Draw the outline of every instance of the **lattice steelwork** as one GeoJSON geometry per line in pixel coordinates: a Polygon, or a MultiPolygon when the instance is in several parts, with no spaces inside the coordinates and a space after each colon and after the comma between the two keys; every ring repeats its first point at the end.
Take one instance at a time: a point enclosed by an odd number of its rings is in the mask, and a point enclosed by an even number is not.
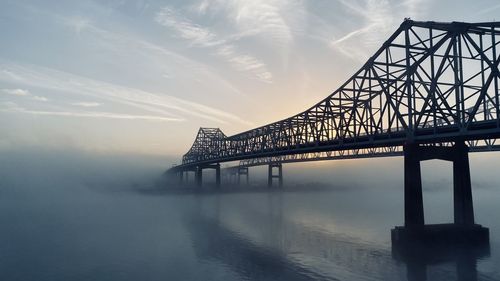
{"type": "Polygon", "coordinates": [[[220,129],[216,128],[200,128],[197,135],[193,145],[187,153],[183,157],[183,163],[191,163],[205,160],[207,158],[215,158],[222,154],[222,149],[224,146],[225,141],[227,137],[220,129]]]}
{"type": "Polygon", "coordinates": [[[218,129],[201,129],[193,146],[183,158],[183,164],[175,168],[218,162],[328,151],[348,151],[399,146],[407,142],[438,143],[454,141],[458,139],[469,140],[495,139],[500,136],[499,82],[500,22],[476,23],[442,23],[405,20],[397,30],[383,45],[347,82],[326,98],[306,111],[286,119],[232,136],[227,137],[218,129]]]}

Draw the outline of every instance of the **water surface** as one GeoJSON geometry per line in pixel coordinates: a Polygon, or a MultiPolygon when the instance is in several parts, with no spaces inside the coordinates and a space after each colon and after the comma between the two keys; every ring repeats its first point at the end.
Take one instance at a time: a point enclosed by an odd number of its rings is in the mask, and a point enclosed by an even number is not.
{"type": "MultiPolygon", "coordinates": [[[[500,192],[496,187],[474,186],[474,197],[477,222],[490,228],[491,241],[489,250],[457,249],[448,254],[430,253],[427,257],[399,258],[392,253],[390,241],[390,229],[403,223],[402,187],[398,185],[341,185],[295,184],[289,181],[282,190],[262,188],[254,184],[249,187],[229,185],[218,191],[207,189],[197,192],[188,189],[173,191],[159,191],[150,186],[78,180],[67,169],[64,174],[30,173],[23,177],[21,173],[14,175],[11,169],[10,177],[3,178],[0,193],[0,279],[29,281],[78,280],[346,280],[500,280],[500,223],[498,219],[500,192]]],[[[426,208],[426,220],[433,222],[448,222],[452,211],[450,188],[425,190],[426,208]]]]}

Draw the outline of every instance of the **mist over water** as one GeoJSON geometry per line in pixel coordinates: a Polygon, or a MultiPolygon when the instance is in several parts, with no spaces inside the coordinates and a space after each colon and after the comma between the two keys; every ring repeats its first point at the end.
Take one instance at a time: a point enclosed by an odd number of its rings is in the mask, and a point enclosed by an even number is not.
{"type": "MultiPolygon", "coordinates": [[[[457,250],[445,255],[434,253],[424,258],[402,259],[394,256],[391,250],[390,229],[403,223],[403,177],[402,158],[359,160],[284,165],[284,188],[280,190],[265,188],[265,167],[250,168],[250,186],[227,185],[218,191],[211,189],[212,173],[203,174],[207,185],[197,193],[192,187],[169,185],[160,180],[161,175],[174,159],[146,156],[95,154],[71,151],[42,151],[34,149],[0,152],[0,280],[277,280],[500,280],[500,223],[498,219],[500,196],[500,181],[496,175],[496,164],[500,158],[499,153],[471,154],[471,171],[476,222],[490,228],[490,247],[488,251],[457,250]]],[[[451,167],[447,162],[431,161],[422,165],[426,223],[452,222],[452,194],[451,167]]]]}

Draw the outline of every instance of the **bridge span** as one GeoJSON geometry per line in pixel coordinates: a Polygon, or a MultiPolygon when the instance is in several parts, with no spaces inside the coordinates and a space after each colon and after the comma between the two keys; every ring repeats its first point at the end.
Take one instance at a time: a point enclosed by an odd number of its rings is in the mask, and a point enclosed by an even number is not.
{"type": "Polygon", "coordinates": [[[473,226],[474,222],[468,152],[500,150],[495,141],[500,137],[500,70],[500,22],[467,23],[461,22],[422,22],[406,19],[354,75],[326,98],[303,112],[285,119],[228,137],[218,128],[200,128],[192,146],[182,159],[182,164],[169,169],[169,174],[178,173],[180,178],[188,171],[194,171],[197,184],[202,185],[202,170],[211,168],[216,170],[217,186],[221,181],[221,162],[240,161],[239,165],[231,169],[248,176],[248,167],[259,165],[269,165],[268,183],[271,187],[274,178],[283,183],[282,163],[369,157],[404,156],[405,227],[424,226],[420,161],[432,159],[440,159],[453,162],[455,224],[473,226]]]}

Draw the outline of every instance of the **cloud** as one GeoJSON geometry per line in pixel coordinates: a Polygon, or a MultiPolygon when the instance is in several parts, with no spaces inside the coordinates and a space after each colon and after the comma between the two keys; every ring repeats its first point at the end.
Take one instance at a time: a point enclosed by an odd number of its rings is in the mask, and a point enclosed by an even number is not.
{"type": "Polygon", "coordinates": [[[91,79],[84,77],[48,68],[32,65],[28,65],[0,63],[0,68],[10,73],[14,73],[14,76],[10,75],[0,75],[0,80],[53,90],[59,91],[68,94],[73,94],[82,95],[128,105],[140,109],[165,116],[166,118],[183,119],[179,114],[193,116],[220,123],[237,122],[249,125],[249,122],[225,111],[209,107],[204,105],[163,94],[153,93],[142,90],[91,79]]]}
{"type": "Polygon", "coordinates": [[[204,0],[190,8],[194,11],[211,19],[216,18],[226,26],[225,30],[233,33],[225,38],[229,41],[239,41],[243,39],[253,42],[259,42],[265,45],[267,53],[273,52],[274,57],[281,59],[283,69],[287,69],[291,51],[294,47],[295,39],[297,35],[302,36],[306,35],[309,36],[310,32],[305,33],[309,22],[311,14],[308,5],[308,1],[300,0],[204,0]]]}
{"type": "Polygon", "coordinates": [[[239,32],[232,37],[239,38],[251,36],[263,35],[266,40],[272,39],[273,42],[280,42],[281,47],[286,47],[293,40],[294,28],[299,29],[303,28],[304,20],[304,14],[306,10],[304,6],[304,1],[296,0],[255,0],[251,1],[243,0],[234,0],[230,1],[224,0],[204,0],[197,5],[194,10],[201,14],[205,14],[209,12],[215,13],[222,11],[219,15],[224,17],[231,22],[231,26],[234,26],[239,32]]]}
{"type": "MultiPolygon", "coordinates": [[[[273,38],[281,41],[283,45],[287,44],[294,38],[290,27],[284,17],[285,12],[289,12],[291,7],[296,8],[295,12],[300,11],[302,8],[298,1],[266,0],[256,0],[252,1],[240,0],[235,1],[225,1],[224,3],[229,6],[233,12],[232,15],[240,30],[251,31],[255,34],[270,34],[273,38]]],[[[290,16],[290,13],[286,14],[290,16]]]]}
{"type": "Polygon", "coordinates": [[[0,105],[4,107],[0,107],[0,111],[5,112],[15,113],[19,113],[43,116],[55,116],[70,117],[93,118],[105,118],[110,119],[133,120],[160,121],[166,122],[177,121],[184,121],[181,119],[159,116],[147,115],[119,114],[119,113],[87,111],[78,112],[72,111],[51,111],[35,110],[31,110],[21,107],[14,103],[10,102],[6,102],[0,105]]]}
{"type": "Polygon", "coordinates": [[[366,32],[372,29],[375,25],[376,24],[372,24],[367,26],[350,32],[342,37],[338,39],[333,40],[331,43],[332,46],[334,46],[347,40],[358,35],[366,32]]]}
{"type": "Polygon", "coordinates": [[[49,101],[48,100],[46,97],[38,96],[33,96],[32,99],[35,100],[45,102],[49,101]]]}
{"type": "Polygon", "coordinates": [[[205,14],[210,7],[211,5],[211,0],[202,0],[199,4],[195,5],[194,8],[197,12],[201,14],[205,14]]]}
{"type": "MultiPolygon", "coordinates": [[[[178,113],[187,116],[193,116],[219,123],[240,123],[251,126],[251,123],[225,111],[212,108],[161,93],[152,93],[134,88],[123,87],[119,85],[90,79],[65,72],[39,66],[7,63],[2,66],[3,61],[0,59],[0,80],[10,81],[24,85],[30,85],[44,88],[94,97],[124,104],[140,109],[174,118],[183,119],[178,113]]],[[[82,17],[71,17],[54,13],[48,10],[36,8],[36,12],[50,17],[57,23],[80,32],[84,31],[94,36],[92,43],[101,48],[108,48],[115,53],[119,51],[125,52],[128,56],[139,57],[158,66],[161,71],[173,71],[164,67],[171,65],[180,66],[186,70],[183,71],[191,76],[204,77],[224,92],[235,93],[243,97],[243,93],[209,66],[157,45],[134,35],[107,30],[82,17]]],[[[175,77],[167,72],[169,78],[175,77]]]]}
{"type": "Polygon", "coordinates": [[[250,72],[258,79],[263,82],[272,83],[272,74],[267,68],[266,64],[258,59],[250,55],[237,52],[235,45],[230,43],[231,38],[222,39],[215,33],[206,28],[194,23],[189,19],[181,15],[169,7],[164,7],[155,15],[155,21],[161,25],[173,30],[182,38],[188,40],[191,46],[207,48],[215,48],[214,54],[228,62],[237,70],[243,72],[250,72]]]}
{"type": "Polygon", "coordinates": [[[383,43],[392,32],[394,32],[402,19],[406,17],[417,17],[426,13],[427,5],[427,0],[409,0],[398,3],[392,3],[387,0],[367,0],[357,1],[337,0],[352,16],[355,20],[352,21],[361,23],[361,26],[354,29],[341,36],[330,41],[330,46],[349,58],[363,62],[383,43]],[[356,39],[361,37],[363,39],[356,39]]]}
{"type": "Polygon", "coordinates": [[[73,102],[75,103],[71,103],[71,105],[83,107],[96,107],[101,106],[101,103],[95,102],[73,102]]]}
{"type": "MultiPolygon", "coordinates": [[[[34,100],[39,101],[45,102],[49,100],[45,97],[32,95],[28,90],[17,88],[19,89],[2,89],[2,91],[10,95],[26,97],[29,97],[34,100]]],[[[3,72],[6,73],[8,72],[3,72]]]]}
{"type": "Polygon", "coordinates": [[[479,16],[486,14],[487,14],[494,11],[498,9],[500,9],[500,4],[496,4],[498,5],[490,6],[479,11],[471,15],[472,16],[474,17],[479,16]]]}
{"type": "MultiPolygon", "coordinates": [[[[95,36],[94,44],[98,44],[102,48],[107,48],[115,54],[119,51],[124,51],[126,56],[139,57],[143,60],[151,65],[159,68],[161,72],[165,72],[163,78],[176,78],[183,75],[174,75],[170,73],[174,71],[168,67],[172,64],[183,68],[183,73],[189,73],[189,77],[196,76],[204,76],[214,84],[233,94],[244,96],[245,94],[237,88],[228,80],[217,73],[217,71],[210,66],[153,43],[133,35],[126,34],[121,32],[110,31],[94,24],[87,20],[86,21],[85,31],[95,36]]],[[[81,18],[63,17],[58,15],[50,14],[52,17],[56,17],[60,23],[73,28],[74,22],[82,19],[81,18]]],[[[12,73],[5,73],[11,76],[16,75],[12,73]]],[[[176,71],[182,73],[178,68],[176,71]]]]}
{"type": "Polygon", "coordinates": [[[155,20],[160,24],[167,27],[173,28],[182,38],[190,41],[192,45],[196,45],[204,47],[208,47],[220,45],[226,42],[217,38],[216,34],[207,29],[200,26],[192,22],[188,19],[183,17],[177,13],[172,9],[168,7],[163,7],[156,15],[155,20]]]}
{"type": "Polygon", "coordinates": [[[415,18],[419,18],[423,15],[427,14],[428,4],[429,0],[408,0],[400,2],[400,4],[405,12],[405,17],[415,18]]]}
{"type": "Polygon", "coordinates": [[[168,79],[172,79],[175,77],[171,74],[167,73],[163,73],[162,76],[164,78],[168,79]]]}
{"type": "Polygon", "coordinates": [[[3,92],[10,95],[21,96],[26,96],[30,95],[30,94],[28,90],[20,89],[2,89],[3,92]]]}
{"type": "Polygon", "coordinates": [[[73,27],[76,34],[80,36],[81,32],[86,30],[87,29],[91,28],[95,28],[92,24],[89,19],[82,17],[74,17],[72,18],[68,18],[67,20],[67,24],[72,27],[73,27]]]}
{"type": "Polygon", "coordinates": [[[253,71],[254,73],[261,81],[271,83],[272,79],[272,73],[267,70],[265,64],[251,56],[238,54],[235,50],[235,47],[232,45],[224,45],[219,48],[216,53],[218,56],[225,58],[228,62],[232,64],[234,68],[240,71],[253,71]]]}

